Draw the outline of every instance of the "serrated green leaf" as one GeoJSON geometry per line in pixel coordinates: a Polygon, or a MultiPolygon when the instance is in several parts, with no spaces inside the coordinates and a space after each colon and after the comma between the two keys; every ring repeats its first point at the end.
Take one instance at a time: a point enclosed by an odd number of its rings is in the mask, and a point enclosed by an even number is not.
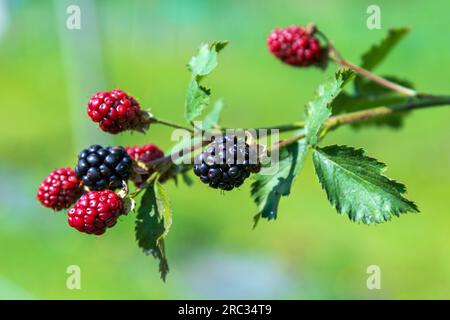
{"type": "Polygon", "coordinates": [[[356,149],[345,146],[332,145],[327,147],[314,149],[313,160],[317,175],[322,186],[326,192],[329,200],[339,213],[348,215],[350,220],[367,224],[374,224],[388,221],[393,217],[409,212],[418,212],[416,205],[402,196],[407,191],[404,185],[388,178],[382,174],[386,166],[382,163],[365,155],[362,149],[356,149]]]}
{"type": "Polygon", "coordinates": [[[204,109],[209,105],[211,92],[210,89],[200,85],[201,80],[216,68],[218,64],[217,58],[217,54],[227,45],[228,41],[218,41],[210,44],[205,44],[201,46],[198,55],[192,58],[188,65],[188,69],[192,72],[192,78],[188,88],[188,91],[185,104],[185,118],[188,122],[192,122],[196,117],[200,116],[204,109]]]}
{"type": "Polygon", "coordinates": [[[191,72],[194,77],[199,81],[203,77],[207,75],[217,67],[218,63],[217,58],[217,54],[229,43],[226,41],[218,41],[210,44],[205,44],[201,45],[198,55],[194,57],[192,57],[188,65],[188,68],[191,72]]]}
{"type": "Polygon", "coordinates": [[[305,129],[306,141],[311,145],[317,144],[319,131],[322,126],[324,121],[332,114],[330,106],[335,97],[340,93],[342,89],[354,76],[354,72],[348,69],[339,69],[331,79],[320,85],[316,91],[316,97],[306,105],[306,114],[305,129]]]}
{"type": "MultiPolygon", "coordinates": [[[[393,29],[389,29],[388,33],[384,39],[377,44],[370,47],[368,51],[363,54],[361,60],[361,67],[367,70],[371,71],[382,62],[395,47],[404,37],[410,30],[407,28],[395,28],[393,29]]],[[[361,89],[368,80],[361,76],[357,76],[354,82],[355,91],[360,94],[361,89]]]]}
{"type": "Polygon", "coordinates": [[[159,181],[155,181],[155,185],[154,186],[157,206],[159,215],[163,222],[164,229],[163,233],[157,241],[163,240],[167,235],[169,231],[172,224],[172,206],[167,192],[159,181]]]}
{"type": "Polygon", "coordinates": [[[146,189],[143,195],[142,194],[140,205],[137,211],[136,223],[135,228],[136,239],[140,248],[142,248],[145,253],[153,256],[159,260],[159,269],[162,279],[165,281],[169,268],[165,252],[164,241],[163,235],[166,233],[165,225],[167,225],[160,211],[157,201],[154,184],[150,184],[146,189]]]}
{"type": "Polygon", "coordinates": [[[388,30],[388,34],[381,42],[377,44],[372,46],[367,52],[362,55],[362,62],[361,67],[368,70],[371,70],[381,63],[391,51],[403,38],[409,31],[409,28],[394,28],[388,30]]]}
{"type": "Polygon", "coordinates": [[[276,219],[278,207],[281,196],[285,196],[289,195],[292,184],[299,171],[303,164],[308,149],[308,145],[304,139],[298,142],[280,150],[280,159],[276,173],[268,175],[265,175],[260,173],[255,175],[255,180],[251,186],[251,194],[258,207],[258,213],[255,217],[255,227],[260,217],[270,220],[276,219]]]}
{"type": "Polygon", "coordinates": [[[204,109],[209,105],[210,99],[210,90],[204,87],[199,85],[195,79],[192,79],[188,88],[185,106],[185,117],[188,122],[192,121],[201,114],[204,109]]]}
{"type": "Polygon", "coordinates": [[[202,129],[206,131],[215,127],[219,124],[220,117],[222,110],[224,106],[224,103],[222,99],[218,99],[214,104],[211,110],[205,117],[203,120],[203,125],[202,129]]]}

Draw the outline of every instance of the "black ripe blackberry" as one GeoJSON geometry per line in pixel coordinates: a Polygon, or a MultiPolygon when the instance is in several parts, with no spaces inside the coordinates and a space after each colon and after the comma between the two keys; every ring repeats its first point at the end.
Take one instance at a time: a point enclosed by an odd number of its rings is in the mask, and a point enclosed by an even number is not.
{"type": "Polygon", "coordinates": [[[195,158],[193,170],[203,183],[207,184],[214,189],[218,188],[227,191],[232,190],[233,188],[241,186],[251,173],[257,173],[260,169],[260,165],[257,160],[257,152],[247,144],[244,140],[240,141],[236,136],[220,136],[209,144],[202,153],[198,154],[195,158]]]}
{"type": "Polygon", "coordinates": [[[88,148],[80,152],[75,170],[76,176],[83,181],[83,184],[94,190],[98,190],[109,189],[113,190],[122,186],[122,180],[128,180],[132,165],[132,160],[124,148],[120,147],[108,147],[104,148],[98,145],[93,145],[88,148]]]}

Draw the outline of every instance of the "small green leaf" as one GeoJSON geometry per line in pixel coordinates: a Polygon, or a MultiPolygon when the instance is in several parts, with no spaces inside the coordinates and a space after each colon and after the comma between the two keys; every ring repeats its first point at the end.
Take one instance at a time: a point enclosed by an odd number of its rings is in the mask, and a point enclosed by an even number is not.
{"type": "MultiPolygon", "coordinates": [[[[382,62],[395,47],[404,37],[409,32],[409,28],[397,28],[393,29],[389,29],[387,35],[382,41],[377,44],[372,46],[367,52],[362,55],[361,67],[367,70],[371,71],[382,62]]],[[[366,81],[367,83],[368,80],[361,76],[357,76],[354,83],[355,90],[358,94],[366,81]]]]}
{"type": "Polygon", "coordinates": [[[192,78],[188,88],[188,91],[185,104],[185,118],[188,122],[192,122],[196,117],[200,116],[204,109],[209,105],[211,93],[209,89],[200,85],[201,80],[218,66],[217,55],[227,44],[227,41],[218,41],[210,44],[205,44],[201,46],[198,55],[192,58],[188,65],[188,69],[192,72],[192,78]]]}
{"type": "Polygon", "coordinates": [[[387,56],[391,51],[404,37],[410,30],[407,28],[394,28],[388,30],[388,34],[381,42],[377,44],[372,46],[367,52],[363,54],[361,67],[368,70],[371,70],[381,63],[387,56]]]}
{"type": "Polygon", "coordinates": [[[222,99],[218,99],[214,104],[211,110],[205,117],[203,120],[203,127],[202,129],[206,131],[215,127],[218,126],[220,118],[221,113],[224,106],[224,103],[222,99]]]}
{"type": "Polygon", "coordinates": [[[404,213],[411,212],[418,212],[416,205],[402,196],[407,191],[404,185],[388,178],[382,174],[386,166],[382,163],[365,155],[362,149],[355,149],[350,147],[333,145],[327,147],[314,149],[313,160],[317,175],[322,186],[326,192],[329,200],[339,213],[348,215],[351,221],[373,224],[389,221],[394,216],[399,216],[404,213]]]}
{"type": "Polygon", "coordinates": [[[316,97],[306,105],[306,110],[305,133],[307,142],[311,145],[317,144],[318,140],[318,133],[324,122],[331,114],[331,104],[335,97],[340,93],[342,89],[354,76],[353,70],[345,69],[341,69],[336,72],[334,76],[326,82],[320,85],[316,91],[316,97]]]}
{"type": "Polygon", "coordinates": [[[192,121],[201,114],[204,109],[209,105],[210,99],[210,94],[211,94],[209,89],[199,85],[196,79],[192,79],[188,88],[188,91],[186,99],[185,110],[185,117],[188,122],[192,121]]]}
{"type": "MultiPolygon", "coordinates": [[[[280,150],[280,159],[276,173],[265,175],[261,173],[255,175],[255,180],[251,186],[251,194],[258,207],[259,212],[255,217],[255,226],[261,217],[269,220],[276,219],[278,207],[281,196],[285,196],[289,195],[292,184],[299,171],[303,164],[308,148],[308,146],[305,140],[301,140],[280,150]]],[[[276,165],[272,163],[271,165],[276,165]]]]}
{"type": "Polygon", "coordinates": [[[205,44],[201,45],[198,55],[192,58],[188,65],[188,68],[197,81],[200,81],[202,77],[206,76],[216,68],[218,64],[217,55],[228,43],[227,41],[219,41],[209,44],[205,44]]]}
{"type": "Polygon", "coordinates": [[[159,241],[166,237],[172,224],[172,206],[167,192],[159,181],[155,181],[155,185],[154,186],[157,206],[159,215],[163,222],[164,229],[163,233],[158,240],[159,241]]]}
{"type": "Polygon", "coordinates": [[[160,260],[159,269],[163,281],[165,281],[169,268],[165,252],[164,241],[164,235],[167,233],[166,226],[170,227],[171,221],[171,216],[170,219],[170,223],[165,221],[165,217],[169,215],[166,211],[172,211],[166,208],[164,213],[161,212],[162,208],[166,200],[163,200],[164,196],[159,190],[158,193],[158,201],[154,184],[149,184],[141,198],[140,206],[137,211],[136,224],[135,229],[136,237],[139,247],[143,249],[144,253],[151,255],[160,260]]]}

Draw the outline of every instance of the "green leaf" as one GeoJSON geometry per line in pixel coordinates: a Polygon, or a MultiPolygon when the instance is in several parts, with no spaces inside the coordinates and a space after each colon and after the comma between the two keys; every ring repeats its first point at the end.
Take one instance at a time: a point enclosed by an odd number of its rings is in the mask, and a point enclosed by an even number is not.
{"type": "Polygon", "coordinates": [[[345,69],[341,69],[336,72],[334,76],[326,82],[320,85],[316,91],[316,97],[306,105],[306,110],[305,133],[307,142],[311,145],[317,144],[319,131],[322,126],[324,121],[332,114],[330,106],[332,102],[342,89],[354,76],[353,70],[345,69]]]}
{"type": "MultiPolygon", "coordinates": [[[[261,217],[269,220],[276,219],[278,207],[281,196],[288,196],[293,182],[303,164],[308,148],[308,146],[305,140],[301,140],[280,150],[280,159],[277,170],[274,174],[263,174],[263,171],[255,175],[255,180],[251,186],[251,194],[258,207],[258,214],[254,216],[255,226],[261,217]]],[[[276,165],[272,163],[271,165],[276,165]]]]}
{"type": "Polygon", "coordinates": [[[403,38],[409,31],[409,28],[397,28],[389,29],[387,35],[381,42],[377,44],[372,46],[367,52],[363,54],[361,67],[368,70],[371,70],[381,63],[387,56],[391,51],[403,38]]]}
{"type": "Polygon", "coordinates": [[[383,106],[388,106],[403,102],[405,101],[405,97],[393,92],[381,95],[375,96],[367,96],[351,95],[346,92],[341,92],[335,99],[332,103],[332,108],[334,116],[335,115],[346,113],[359,111],[376,107],[383,106]]]}
{"type": "Polygon", "coordinates": [[[201,46],[198,55],[192,58],[188,65],[188,69],[192,72],[192,78],[188,88],[188,91],[185,104],[185,118],[188,122],[192,122],[196,117],[200,116],[204,109],[209,105],[211,93],[209,89],[200,85],[201,80],[214,70],[218,66],[217,56],[220,51],[227,45],[228,41],[218,41],[210,44],[205,44],[201,46]]]}
{"type": "Polygon", "coordinates": [[[386,166],[382,163],[365,155],[362,149],[356,149],[345,146],[332,145],[327,147],[314,149],[313,160],[317,175],[322,186],[326,192],[329,200],[339,213],[348,215],[352,221],[368,224],[374,224],[388,221],[394,216],[399,216],[404,213],[411,212],[418,212],[416,205],[402,196],[407,191],[404,185],[388,178],[382,174],[386,166]]]}
{"type": "Polygon", "coordinates": [[[224,103],[222,99],[218,99],[214,104],[211,110],[205,117],[203,120],[203,127],[202,129],[206,131],[215,127],[219,124],[220,117],[222,110],[224,106],[224,103]]]}
{"type": "Polygon", "coordinates": [[[157,241],[163,240],[167,235],[172,224],[172,206],[167,192],[159,181],[155,181],[154,187],[155,191],[156,201],[159,215],[163,222],[164,229],[163,233],[157,241]]]}
{"type": "Polygon", "coordinates": [[[226,41],[218,41],[210,44],[205,44],[201,45],[198,55],[194,57],[192,57],[188,65],[188,68],[191,72],[194,77],[200,82],[201,78],[207,75],[216,68],[218,64],[217,57],[218,53],[229,43],[226,41]]]}
{"type": "Polygon", "coordinates": [[[203,87],[198,84],[197,80],[192,79],[188,88],[188,91],[186,99],[185,108],[185,117],[188,122],[192,121],[202,113],[205,108],[209,105],[210,101],[210,93],[211,95],[210,89],[203,87]]]}
{"type": "Polygon", "coordinates": [[[165,252],[164,237],[166,235],[171,223],[171,207],[167,203],[166,194],[157,187],[158,183],[149,185],[141,198],[140,206],[137,211],[136,225],[135,228],[136,237],[139,247],[143,249],[144,253],[151,255],[160,260],[159,269],[162,279],[165,281],[169,268],[165,252]]]}
{"type": "MultiPolygon", "coordinates": [[[[382,62],[395,47],[404,37],[410,30],[407,28],[397,28],[393,29],[389,29],[386,37],[382,41],[377,44],[372,46],[369,50],[362,55],[361,67],[367,70],[371,71],[382,62]]],[[[368,80],[361,76],[357,76],[354,83],[356,93],[360,93],[361,88],[368,80]]]]}
{"type": "MultiPolygon", "coordinates": [[[[364,96],[381,96],[387,94],[391,94],[393,93],[399,95],[391,90],[375,82],[367,80],[362,82],[358,89],[358,94],[364,96]]],[[[383,76],[383,78],[400,85],[414,90],[414,84],[410,81],[405,79],[401,79],[395,76],[383,76]]],[[[408,98],[403,96],[404,99],[408,98]]]]}
{"type": "MultiPolygon", "coordinates": [[[[351,95],[345,92],[341,92],[332,103],[333,114],[340,114],[358,111],[381,106],[390,107],[401,103],[405,103],[410,98],[390,90],[372,81],[363,81],[359,88],[359,92],[353,95],[351,95]]],[[[380,117],[357,123],[352,124],[352,127],[357,128],[372,126],[385,126],[396,129],[402,126],[403,120],[409,113],[396,113],[391,115],[380,117]]],[[[411,88],[415,88],[411,82],[391,76],[385,76],[385,78],[399,84],[411,88]]]]}

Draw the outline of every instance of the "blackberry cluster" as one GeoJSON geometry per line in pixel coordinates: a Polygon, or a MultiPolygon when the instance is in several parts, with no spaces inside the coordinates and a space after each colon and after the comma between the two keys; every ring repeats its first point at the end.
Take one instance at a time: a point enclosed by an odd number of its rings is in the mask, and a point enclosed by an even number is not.
{"type": "Polygon", "coordinates": [[[208,145],[202,153],[198,154],[195,158],[193,170],[203,183],[207,184],[211,187],[216,189],[218,188],[227,191],[229,191],[236,187],[241,186],[251,173],[256,173],[260,171],[260,163],[250,163],[257,160],[257,154],[245,141],[241,141],[235,136],[220,136],[208,145]]]}
{"type": "Polygon", "coordinates": [[[290,26],[292,27],[274,29],[270,34],[267,40],[267,44],[269,49],[272,54],[285,63],[294,66],[301,67],[305,67],[313,65],[320,65],[324,63],[324,50],[322,50],[319,40],[306,28],[301,26],[290,26]]]}
{"type": "Polygon", "coordinates": [[[124,213],[124,208],[123,201],[120,196],[110,190],[104,190],[100,191],[91,191],[88,193],[83,195],[68,212],[68,222],[70,226],[81,232],[89,234],[101,235],[109,228],[115,225],[119,216],[124,213]]]}
{"type": "Polygon", "coordinates": [[[120,147],[108,147],[104,148],[99,145],[93,145],[88,148],[80,152],[75,170],[76,176],[84,182],[82,183],[93,190],[114,189],[121,187],[123,180],[128,180],[132,166],[132,160],[124,148],[120,147]]]}
{"type": "Polygon", "coordinates": [[[141,109],[139,103],[132,97],[128,95],[122,90],[114,89],[116,90],[105,92],[98,92],[91,98],[88,104],[88,115],[94,122],[98,122],[102,130],[109,133],[114,134],[139,127],[141,120],[141,109]]]}

